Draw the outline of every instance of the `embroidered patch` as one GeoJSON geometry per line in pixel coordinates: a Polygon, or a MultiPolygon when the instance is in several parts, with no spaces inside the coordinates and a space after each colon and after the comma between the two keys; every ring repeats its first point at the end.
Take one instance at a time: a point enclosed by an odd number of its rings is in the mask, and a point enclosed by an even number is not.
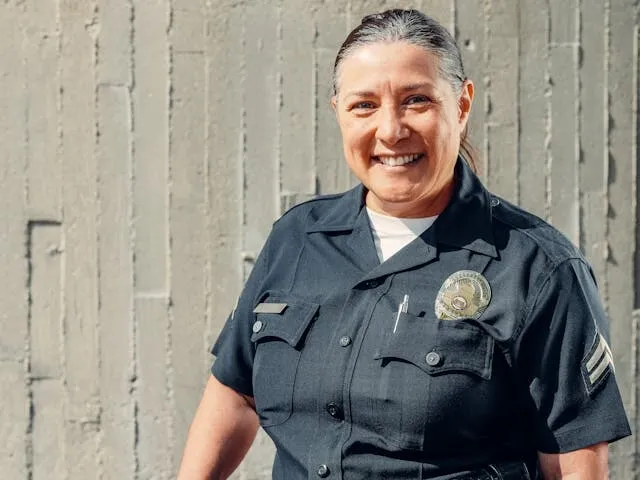
{"type": "Polygon", "coordinates": [[[480,317],[490,303],[491,297],[491,289],[489,284],[485,277],[477,272],[469,270],[461,270],[448,277],[443,284],[438,293],[435,304],[435,313],[437,318],[441,320],[455,320],[463,318],[472,318],[476,319],[480,317]]]}
{"type": "Polygon", "coordinates": [[[610,372],[615,370],[612,353],[606,341],[602,335],[598,333],[595,338],[592,346],[582,362],[582,370],[583,378],[588,394],[592,395],[608,376],[610,372]]]}

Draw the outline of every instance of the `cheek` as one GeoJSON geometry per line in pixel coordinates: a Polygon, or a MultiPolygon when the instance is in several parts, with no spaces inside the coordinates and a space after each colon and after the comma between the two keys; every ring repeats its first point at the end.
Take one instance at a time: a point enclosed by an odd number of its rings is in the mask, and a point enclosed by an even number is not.
{"type": "Polygon", "coordinates": [[[438,151],[432,153],[438,156],[443,155],[447,155],[447,153],[453,146],[457,146],[459,143],[460,134],[457,128],[457,125],[447,120],[441,118],[436,121],[430,121],[428,125],[426,125],[422,133],[428,148],[433,149],[438,151]]]}
{"type": "Polygon", "coordinates": [[[343,132],[343,144],[344,158],[349,168],[355,172],[363,170],[363,159],[365,154],[365,150],[362,144],[363,142],[361,137],[350,132],[348,135],[343,132]]]}
{"type": "Polygon", "coordinates": [[[361,124],[354,124],[342,129],[342,133],[344,141],[345,149],[355,155],[369,155],[372,136],[367,128],[361,124]]]}

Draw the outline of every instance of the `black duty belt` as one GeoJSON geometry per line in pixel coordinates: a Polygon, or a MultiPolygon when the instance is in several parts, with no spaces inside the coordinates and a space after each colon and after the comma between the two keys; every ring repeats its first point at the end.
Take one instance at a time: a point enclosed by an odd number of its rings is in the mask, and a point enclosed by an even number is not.
{"type": "Polygon", "coordinates": [[[531,480],[528,470],[524,462],[504,462],[506,463],[491,464],[483,468],[461,476],[455,477],[455,480],[531,480]]]}

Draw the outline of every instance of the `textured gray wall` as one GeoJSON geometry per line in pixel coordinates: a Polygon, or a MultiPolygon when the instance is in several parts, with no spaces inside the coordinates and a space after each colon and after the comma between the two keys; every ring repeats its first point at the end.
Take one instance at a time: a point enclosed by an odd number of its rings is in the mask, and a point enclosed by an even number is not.
{"type": "MultiPolygon", "coordinates": [[[[365,13],[396,6],[420,8],[456,30],[470,76],[476,80],[478,94],[472,119],[472,137],[484,159],[483,174],[491,189],[552,221],[586,252],[596,271],[611,319],[618,377],[634,430],[637,424],[639,284],[637,258],[638,8],[636,0],[441,0],[402,2],[375,0],[0,0],[0,261],[3,277],[0,299],[0,479],[169,479],[177,468],[186,432],[208,373],[211,346],[272,223],[285,207],[316,194],[343,190],[354,181],[342,162],[340,137],[328,103],[331,66],[340,41],[365,13]]],[[[637,437],[616,444],[612,454],[612,479],[637,479],[637,437]]],[[[268,479],[272,449],[262,436],[235,479],[268,479]]]]}

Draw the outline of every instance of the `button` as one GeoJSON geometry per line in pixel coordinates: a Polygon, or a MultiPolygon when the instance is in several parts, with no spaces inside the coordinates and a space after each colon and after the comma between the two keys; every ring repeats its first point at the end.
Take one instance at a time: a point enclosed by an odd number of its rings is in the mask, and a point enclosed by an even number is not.
{"type": "Polygon", "coordinates": [[[341,408],[334,402],[330,402],[326,405],[326,409],[330,416],[336,419],[337,419],[341,420],[343,416],[341,408]]]}
{"type": "Polygon", "coordinates": [[[441,356],[436,352],[431,352],[426,355],[425,360],[428,365],[433,366],[437,366],[441,361],[441,356]]]}
{"type": "Polygon", "coordinates": [[[499,205],[500,204],[500,200],[498,198],[494,197],[492,197],[490,201],[490,203],[491,207],[495,207],[499,205]]]}
{"type": "Polygon", "coordinates": [[[350,345],[352,341],[350,337],[348,336],[342,336],[339,341],[340,346],[342,347],[346,347],[350,345]]]}
{"type": "Polygon", "coordinates": [[[253,324],[252,331],[255,333],[257,333],[261,331],[263,327],[263,323],[259,320],[258,320],[253,324]]]}
{"type": "Polygon", "coordinates": [[[317,474],[319,477],[324,478],[328,477],[330,473],[328,466],[324,464],[323,464],[318,467],[317,474]]]}

